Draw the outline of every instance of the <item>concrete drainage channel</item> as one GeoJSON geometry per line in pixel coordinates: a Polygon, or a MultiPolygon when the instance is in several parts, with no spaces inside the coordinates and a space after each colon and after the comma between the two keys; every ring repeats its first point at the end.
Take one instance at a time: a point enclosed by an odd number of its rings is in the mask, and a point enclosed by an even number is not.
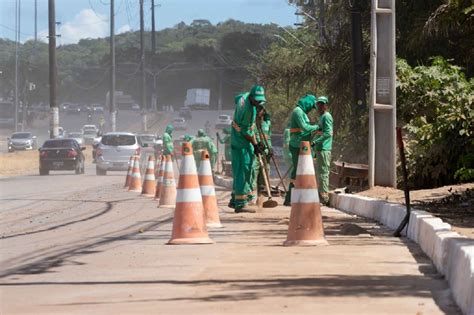
{"type": "MultiPolygon", "coordinates": [[[[411,214],[407,233],[406,227],[401,233],[417,243],[428,257],[432,260],[439,273],[445,276],[450,286],[454,299],[465,315],[474,315],[474,240],[460,235],[451,230],[451,226],[440,219],[424,211],[413,210],[411,214]]],[[[402,205],[390,203],[385,201],[356,195],[330,193],[330,203],[333,208],[363,217],[375,220],[395,231],[406,214],[406,208],[402,205]]],[[[215,184],[232,189],[232,179],[217,175],[214,178],[215,184]]]]}
{"type": "MultiPolygon", "coordinates": [[[[452,231],[450,225],[427,212],[414,210],[411,214],[408,230],[405,228],[402,234],[417,243],[428,257],[432,260],[437,269],[447,280],[451,288],[452,294],[456,302],[464,314],[474,315],[474,240],[460,235],[452,231]]],[[[375,220],[392,229],[396,229],[406,214],[406,208],[402,205],[389,203],[385,201],[356,195],[331,193],[330,198],[331,207],[350,213],[375,220]]]]}

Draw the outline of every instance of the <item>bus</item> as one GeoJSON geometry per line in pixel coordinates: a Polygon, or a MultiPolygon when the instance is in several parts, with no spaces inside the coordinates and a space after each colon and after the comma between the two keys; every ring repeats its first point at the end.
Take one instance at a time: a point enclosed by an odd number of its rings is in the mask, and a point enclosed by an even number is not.
{"type": "Polygon", "coordinates": [[[0,101],[0,128],[8,128],[13,129],[15,124],[15,106],[13,102],[5,101],[0,101]]]}

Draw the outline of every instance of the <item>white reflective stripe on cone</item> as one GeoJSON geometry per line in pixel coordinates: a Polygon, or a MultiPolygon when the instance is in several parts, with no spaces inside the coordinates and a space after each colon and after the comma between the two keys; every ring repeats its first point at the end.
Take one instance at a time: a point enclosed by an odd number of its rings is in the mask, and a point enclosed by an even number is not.
{"type": "Polygon", "coordinates": [[[215,190],[214,186],[208,185],[210,186],[200,186],[200,188],[202,196],[215,196],[215,190]]]}
{"type": "Polygon", "coordinates": [[[291,203],[319,203],[318,189],[301,189],[293,188],[291,192],[291,203]]]}
{"type": "Polygon", "coordinates": [[[175,185],[175,180],[173,179],[164,179],[162,183],[164,187],[165,186],[168,186],[175,185]]]}
{"type": "Polygon", "coordinates": [[[169,173],[174,172],[173,167],[173,166],[172,162],[167,162],[165,168],[165,172],[169,173]]]}
{"type": "Polygon", "coordinates": [[[146,174],[144,177],[145,180],[150,180],[154,181],[155,179],[154,175],[152,174],[146,174]]]}
{"type": "Polygon", "coordinates": [[[148,167],[146,168],[150,169],[154,169],[155,167],[154,168],[154,163],[155,162],[152,161],[148,162],[148,167]]]}
{"type": "Polygon", "coordinates": [[[140,178],[140,176],[141,178],[140,173],[133,173],[132,172],[131,177],[140,178]]]}
{"type": "Polygon", "coordinates": [[[212,175],[211,165],[210,164],[209,160],[205,161],[201,161],[200,170],[199,174],[202,175],[212,175]]]}
{"type": "Polygon", "coordinates": [[[297,175],[315,175],[312,156],[310,155],[299,155],[297,169],[297,175]]]}
{"type": "Polygon", "coordinates": [[[196,175],[197,173],[196,166],[193,155],[185,155],[182,160],[181,162],[180,173],[178,174],[183,175],[196,175]]]}
{"type": "Polygon", "coordinates": [[[202,202],[201,192],[199,188],[189,188],[187,189],[179,189],[177,192],[176,202],[202,202]]]}

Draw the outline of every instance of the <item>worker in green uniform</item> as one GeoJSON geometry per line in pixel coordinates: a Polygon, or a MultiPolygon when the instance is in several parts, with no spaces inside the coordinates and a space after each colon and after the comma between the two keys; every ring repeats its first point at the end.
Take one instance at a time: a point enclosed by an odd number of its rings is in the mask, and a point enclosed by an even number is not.
{"type": "Polygon", "coordinates": [[[329,181],[331,157],[333,130],[333,120],[332,115],[328,112],[329,102],[327,96],[320,96],[316,102],[319,114],[319,124],[320,132],[317,133],[312,141],[313,147],[316,153],[317,175],[318,188],[322,203],[327,205],[329,201],[329,181]]]}
{"type": "Polygon", "coordinates": [[[234,119],[232,123],[231,139],[233,182],[233,191],[229,206],[234,208],[236,213],[245,212],[257,212],[248,206],[248,202],[254,200],[256,196],[252,194],[252,180],[253,166],[255,155],[262,153],[262,148],[256,140],[254,127],[256,116],[256,108],[259,104],[263,106],[266,100],[263,86],[255,85],[249,92],[238,95],[235,99],[235,104],[234,119]]]}
{"type": "Polygon", "coordinates": [[[166,155],[170,155],[174,156],[174,146],[172,137],[172,133],[174,130],[173,126],[170,124],[166,126],[165,133],[164,133],[162,138],[163,144],[163,154],[166,155]]]}
{"type": "MultiPolygon", "coordinates": [[[[271,123],[270,116],[263,107],[259,106],[257,107],[256,128],[256,137],[257,143],[262,143],[265,148],[262,153],[262,160],[266,167],[265,169],[268,175],[270,171],[270,160],[273,153],[271,143],[271,123]]],[[[265,189],[265,181],[263,172],[262,172],[259,160],[256,158],[254,161],[253,188],[253,191],[256,191],[258,196],[265,189]]]]}
{"type": "Polygon", "coordinates": [[[199,129],[197,135],[192,142],[193,151],[197,167],[199,167],[203,150],[207,150],[210,156],[211,168],[214,169],[217,153],[217,149],[212,139],[208,136],[206,134],[203,129],[199,129]]]}
{"type": "Polygon", "coordinates": [[[290,138],[289,147],[292,158],[292,169],[290,175],[290,183],[288,188],[288,192],[285,197],[284,205],[289,206],[291,205],[291,191],[294,186],[294,181],[296,178],[297,167],[299,154],[299,149],[301,141],[311,141],[314,133],[319,130],[319,125],[311,125],[308,115],[316,105],[316,96],[309,94],[299,98],[296,106],[291,115],[290,126],[290,138]]]}
{"type": "Polygon", "coordinates": [[[231,128],[228,127],[223,129],[224,136],[222,138],[218,132],[216,134],[219,143],[224,144],[225,149],[224,156],[226,161],[231,161],[231,135],[230,137],[231,132],[231,128]]]}

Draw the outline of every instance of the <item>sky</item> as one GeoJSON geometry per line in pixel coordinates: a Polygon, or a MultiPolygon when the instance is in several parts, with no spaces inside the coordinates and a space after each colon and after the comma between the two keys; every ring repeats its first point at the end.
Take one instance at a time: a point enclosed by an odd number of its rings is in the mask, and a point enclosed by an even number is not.
{"type": "MultiPolygon", "coordinates": [[[[155,0],[155,5],[159,5],[155,10],[155,25],[158,30],[173,26],[183,21],[188,24],[197,19],[206,19],[215,24],[229,19],[233,19],[251,23],[274,23],[284,26],[292,25],[298,20],[294,14],[295,8],[289,5],[286,0],[155,0]]],[[[57,33],[62,35],[58,40],[58,44],[76,43],[83,38],[95,38],[109,36],[109,22],[110,0],[56,0],[56,20],[61,23],[57,29],[57,33]]],[[[34,37],[34,0],[0,0],[0,38],[15,39],[15,6],[17,1],[21,3],[20,41],[23,42],[34,37]]],[[[115,0],[115,19],[116,33],[139,29],[139,0],[115,0]]],[[[38,26],[38,39],[46,42],[48,31],[48,0],[37,0],[38,26]]],[[[145,0],[145,26],[146,30],[151,30],[151,0],[145,0]]]]}

